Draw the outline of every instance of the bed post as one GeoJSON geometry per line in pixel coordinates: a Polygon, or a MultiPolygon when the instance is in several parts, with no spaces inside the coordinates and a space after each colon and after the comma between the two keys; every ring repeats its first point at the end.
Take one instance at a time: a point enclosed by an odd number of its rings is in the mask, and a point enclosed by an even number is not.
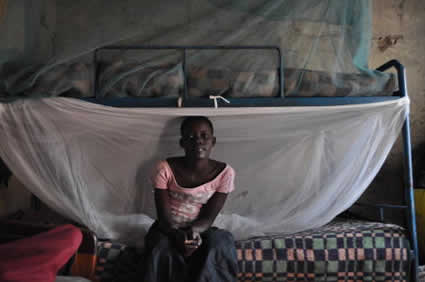
{"type": "MultiPolygon", "coordinates": [[[[418,273],[419,259],[417,235],[416,220],[414,196],[413,176],[412,161],[412,157],[410,127],[410,122],[409,115],[407,115],[403,126],[402,132],[403,138],[404,160],[404,170],[405,196],[408,205],[407,218],[410,236],[410,243],[413,248],[414,256],[412,274],[412,281],[418,281],[418,273]]],[[[404,66],[397,61],[394,62],[398,73],[398,80],[400,95],[402,97],[407,97],[408,93],[406,83],[406,79],[405,70],[404,66]]]]}
{"type": "MultiPolygon", "coordinates": [[[[418,274],[419,258],[416,223],[416,215],[414,197],[413,175],[410,130],[410,123],[409,114],[407,114],[402,130],[403,143],[404,175],[404,185],[405,201],[407,205],[407,219],[409,235],[409,241],[412,249],[410,257],[413,257],[413,262],[411,266],[411,281],[418,281],[418,274]]],[[[399,90],[393,96],[408,97],[406,74],[404,66],[398,60],[392,60],[377,68],[378,71],[384,71],[392,67],[394,67],[397,71],[398,86],[399,90]]]]}

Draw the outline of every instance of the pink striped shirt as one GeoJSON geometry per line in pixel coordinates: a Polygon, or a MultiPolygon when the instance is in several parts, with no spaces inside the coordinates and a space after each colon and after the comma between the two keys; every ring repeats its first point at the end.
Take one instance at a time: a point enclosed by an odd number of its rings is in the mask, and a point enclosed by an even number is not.
{"type": "Polygon", "coordinates": [[[157,164],[151,178],[153,186],[157,189],[164,189],[169,191],[170,203],[172,220],[172,224],[179,228],[186,226],[197,218],[203,205],[210,199],[215,192],[228,193],[234,190],[234,181],[235,173],[233,168],[227,164],[223,170],[212,180],[199,186],[191,188],[186,188],[179,185],[176,180],[172,170],[167,161],[163,160],[157,164]]]}

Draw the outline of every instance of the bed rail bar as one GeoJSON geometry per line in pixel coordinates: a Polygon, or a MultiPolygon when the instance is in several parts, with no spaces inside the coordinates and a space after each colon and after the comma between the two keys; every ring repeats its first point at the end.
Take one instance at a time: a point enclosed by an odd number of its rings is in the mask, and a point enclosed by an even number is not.
{"type": "MultiPolygon", "coordinates": [[[[410,130],[410,122],[409,115],[407,115],[402,128],[403,146],[403,153],[404,161],[403,165],[404,171],[405,201],[407,205],[406,213],[406,217],[408,225],[410,244],[414,251],[414,276],[412,281],[418,281],[418,273],[419,259],[416,222],[416,215],[414,197],[413,175],[412,160],[411,135],[410,130]]],[[[394,91],[394,96],[408,97],[406,73],[405,67],[397,60],[391,60],[377,68],[378,71],[386,71],[391,68],[395,68],[397,73],[398,91],[394,91]]]]}
{"type": "Polygon", "coordinates": [[[354,206],[365,207],[374,208],[378,209],[379,215],[379,219],[381,222],[385,222],[385,209],[392,209],[407,210],[409,207],[406,205],[401,205],[383,204],[379,204],[359,203],[355,203],[354,206]]]}
{"type": "Polygon", "coordinates": [[[394,60],[394,59],[387,62],[376,69],[377,70],[383,72],[388,70],[392,68],[395,68],[397,72],[397,83],[398,81],[399,90],[394,92],[394,96],[398,96],[403,97],[407,96],[406,78],[404,66],[397,60],[394,60]]]}

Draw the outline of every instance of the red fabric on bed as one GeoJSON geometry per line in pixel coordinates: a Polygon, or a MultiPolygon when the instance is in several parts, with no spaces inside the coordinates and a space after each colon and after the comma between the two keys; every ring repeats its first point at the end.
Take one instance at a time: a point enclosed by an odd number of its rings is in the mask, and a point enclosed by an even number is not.
{"type": "Polygon", "coordinates": [[[0,281],[17,282],[54,282],[58,271],[71,257],[77,250],[81,243],[82,239],[82,233],[77,227],[67,224],[55,228],[46,232],[41,233],[34,236],[18,240],[8,243],[0,245],[0,281]]]}

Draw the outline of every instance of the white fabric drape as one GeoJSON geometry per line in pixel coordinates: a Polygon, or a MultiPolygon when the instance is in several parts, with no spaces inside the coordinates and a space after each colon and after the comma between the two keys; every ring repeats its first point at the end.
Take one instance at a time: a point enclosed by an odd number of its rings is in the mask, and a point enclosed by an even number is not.
{"type": "Polygon", "coordinates": [[[370,183],[380,168],[399,133],[408,111],[408,98],[402,98],[394,101],[361,105],[316,107],[248,108],[193,108],[171,109],[113,108],[67,98],[51,98],[38,100],[23,100],[8,104],[0,104],[0,156],[23,183],[45,203],[59,212],[86,225],[101,237],[140,242],[155,216],[152,188],[148,178],[155,161],[183,153],[178,146],[181,117],[189,115],[207,115],[214,122],[217,141],[212,157],[230,164],[236,169],[236,189],[228,198],[224,209],[214,224],[232,231],[237,239],[261,234],[278,232],[291,233],[321,226],[354,203],[370,183]]]}

